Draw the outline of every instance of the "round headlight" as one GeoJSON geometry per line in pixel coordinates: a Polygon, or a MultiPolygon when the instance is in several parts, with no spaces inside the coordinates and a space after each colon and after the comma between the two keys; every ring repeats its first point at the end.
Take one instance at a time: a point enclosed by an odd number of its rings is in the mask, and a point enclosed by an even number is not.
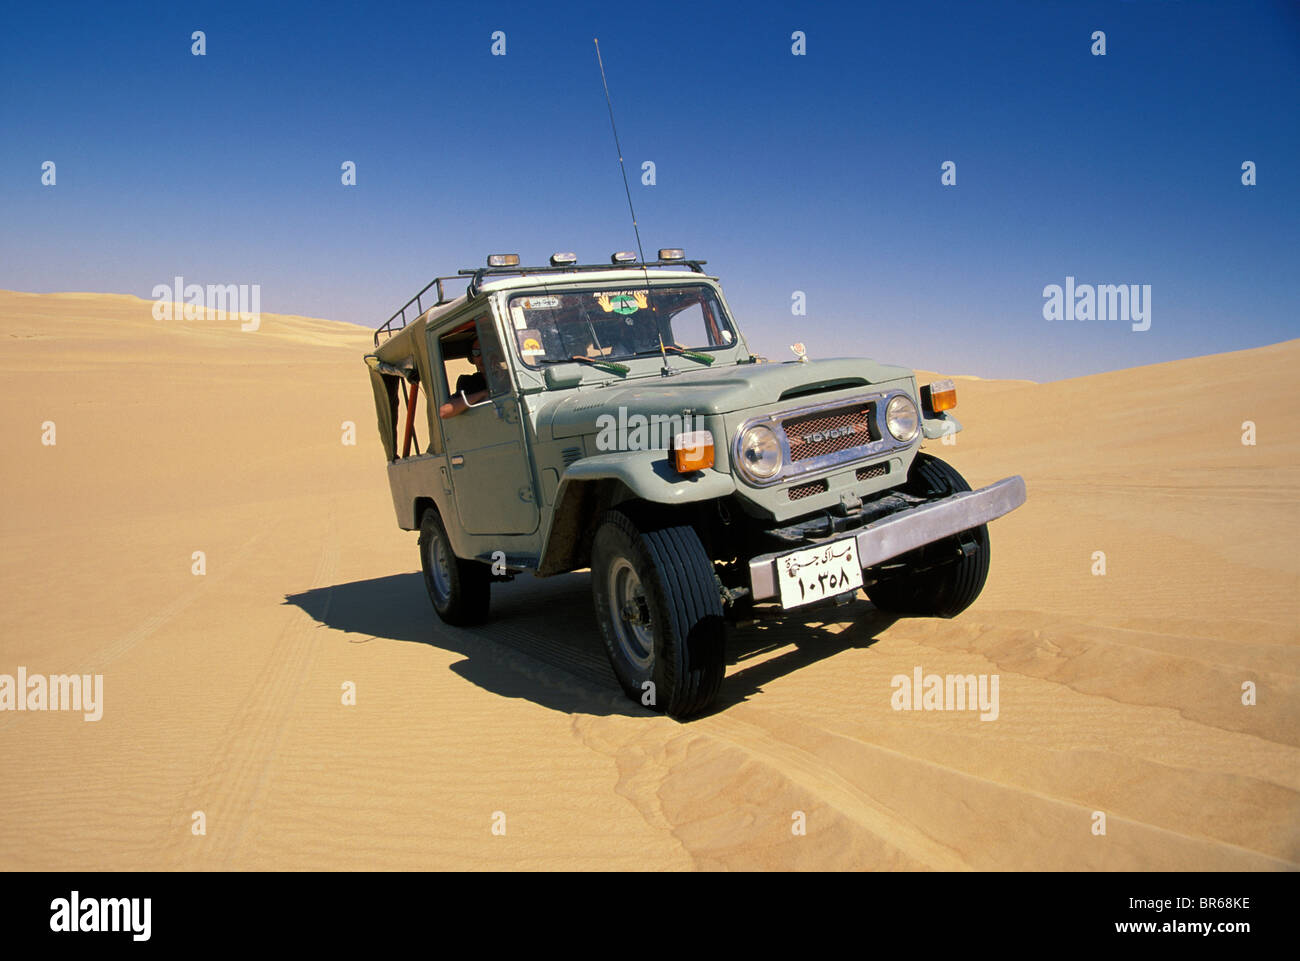
{"type": "Polygon", "coordinates": [[[890,400],[886,412],[886,423],[891,434],[900,441],[909,442],[916,437],[919,427],[917,407],[910,398],[904,395],[898,395],[890,400]]]}
{"type": "Polygon", "coordinates": [[[765,480],[774,476],[781,467],[782,457],[780,444],[773,430],[765,426],[757,425],[750,428],[742,435],[739,451],[739,467],[753,479],[765,480]]]}

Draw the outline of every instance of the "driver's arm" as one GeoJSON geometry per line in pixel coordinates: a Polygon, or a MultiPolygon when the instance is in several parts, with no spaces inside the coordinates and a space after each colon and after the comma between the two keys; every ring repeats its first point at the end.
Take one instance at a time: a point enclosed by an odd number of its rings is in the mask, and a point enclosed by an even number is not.
{"type": "Polygon", "coordinates": [[[454,396],[446,403],[442,404],[439,408],[439,417],[445,419],[458,416],[467,410],[473,405],[480,403],[488,398],[489,390],[483,390],[466,395],[461,393],[454,396]]]}

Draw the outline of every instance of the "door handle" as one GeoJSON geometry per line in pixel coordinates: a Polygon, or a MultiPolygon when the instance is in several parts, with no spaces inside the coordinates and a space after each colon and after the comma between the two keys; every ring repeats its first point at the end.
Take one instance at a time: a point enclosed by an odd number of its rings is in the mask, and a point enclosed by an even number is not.
{"type": "Polygon", "coordinates": [[[451,463],[453,467],[458,467],[464,465],[464,459],[463,455],[453,455],[451,458],[451,463]]]}

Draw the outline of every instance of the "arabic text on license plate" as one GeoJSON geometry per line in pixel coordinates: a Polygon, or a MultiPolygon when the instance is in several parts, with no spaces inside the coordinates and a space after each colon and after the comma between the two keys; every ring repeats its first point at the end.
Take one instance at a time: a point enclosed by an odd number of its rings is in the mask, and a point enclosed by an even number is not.
{"type": "Polygon", "coordinates": [[[819,546],[790,553],[776,558],[779,594],[783,609],[788,609],[828,598],[860,588],[863,583],[862,571],[858,561],[855,538],[850,537],[819,546]]]}

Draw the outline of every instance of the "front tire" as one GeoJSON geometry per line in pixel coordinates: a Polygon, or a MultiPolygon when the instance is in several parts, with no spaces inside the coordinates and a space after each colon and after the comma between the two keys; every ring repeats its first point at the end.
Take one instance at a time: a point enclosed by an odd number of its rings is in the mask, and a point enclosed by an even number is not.
{"type": "MultiPolygon", "coordinates": [[[[927,570],[910,570],[905,568],[866,589],[867,596],[878,609],[893,614],[950,618],[957,616],[975,601],[984,587],[990,567],[990,549],[987,525],[981,525],[959,535],[922,549],[909,559],[913,566],[938,564],[927,570]],[[975,547],[972,553],[957,553],[957,542],[975,547]],[[957,555],[955,559],[947,561],[935,556],[946,551],[957,555]]],[[[942,460],[924,453],[917,453],[904,492],[930,498],[972,490],[959,472],[942,460]]]]}
{"type": "Polygon", "coordinates": [[[487,619],[490,601],[491,568],[482,563],[460,559],[454,554],[444,525],[436,510],[428,507],[422,515],[418,542],[426,587],[435,610],[444,622],[456,626],[466,626],[481,623],[487,619]]]}
{"type": "Polygon", "coordinates": [[[700,713],[712,704],[725,672],[725,626],[720,594],[712,563],[693,528],[686,526],[662,526],[642,531],[626,513],[614,509],[602,517],[593,542],[591,569],[594,608],[612,668],[629,698],[679,719],[700,713]]]}

